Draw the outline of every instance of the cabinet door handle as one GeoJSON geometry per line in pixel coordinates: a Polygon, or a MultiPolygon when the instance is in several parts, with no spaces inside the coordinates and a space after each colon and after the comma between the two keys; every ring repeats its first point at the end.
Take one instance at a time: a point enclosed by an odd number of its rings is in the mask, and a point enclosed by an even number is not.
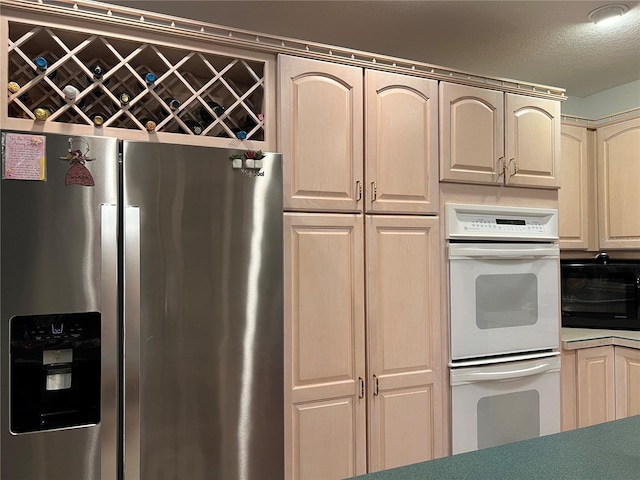
{"type": "Polygon", "coordinates": [[[359,398],[364,398],[365,394],[365,386],[364,381],[362,377],[359,377],[358,381],[359,383],[359,398]]]}
{"type": "Polygon", "coordinates": [[[359,181],[357,181],[356,184],[357,193],[357,197],[356,200],[359,201],[362,199],[362,183],[359,181]]]}
{"type": "Polygon", "coordinates": [[[373,182],[371,182],[372,202],[374,202],[377,198],[377,185],[375,181],[373,182]]]}
{"type": "Polygon", "coordinates": [[[512,174],[510,174],[510,178],[511,177],[515,176],[518,172],[517,158],[511,158],[509,161],[509,166],[513,163],[514,168],[512,174]]]}
{"type": "Polygon", "coordinates": [[[373,375],[373,379],[374,383],[373,388],[373,394],[374,396],[378,396],[379,394],[379,388],[378,379],[376,375],[373,375]]]}
{"type": "Polygon", "coordinates": [[[506,173],[506,166],[505,157],[500,157],[498,160],[497,171],[498,169],[498,178],[503,177],[505,177],[506,173]]]}

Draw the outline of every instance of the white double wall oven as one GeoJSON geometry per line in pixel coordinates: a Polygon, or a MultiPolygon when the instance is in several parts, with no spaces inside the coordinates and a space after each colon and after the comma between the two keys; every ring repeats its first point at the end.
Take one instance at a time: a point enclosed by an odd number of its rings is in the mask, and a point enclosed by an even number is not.
{"type": "Polygon", "coordinates": [[[445,209],[449,288],[451,410],[452,422],[452,450],[454,454],[559,432],[560,428],[559,287],[559,256],[557,210],[549,209],[458,204],[446,204],[445,209]]]}

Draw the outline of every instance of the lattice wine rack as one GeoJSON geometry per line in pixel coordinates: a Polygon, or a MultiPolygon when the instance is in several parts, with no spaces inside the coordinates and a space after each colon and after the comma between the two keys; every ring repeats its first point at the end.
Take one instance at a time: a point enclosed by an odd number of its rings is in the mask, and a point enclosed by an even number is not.
{"type": "Polygon", "coordinates": [[[9,26],[9,44],[8,48],[9,76],[8,116],[40,121],[165,132],[263,141],[265,137],[263,109],[265,67],[263,62],[150,44],[56,28],[41,27],[11,22],[9,26]]]}

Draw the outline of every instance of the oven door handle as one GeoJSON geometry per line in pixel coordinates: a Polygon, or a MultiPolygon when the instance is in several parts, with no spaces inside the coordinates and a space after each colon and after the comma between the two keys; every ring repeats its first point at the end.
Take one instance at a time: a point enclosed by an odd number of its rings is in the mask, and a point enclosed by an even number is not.
{"type": "Polygon", "coordinates": [[[515,248],[493,249],[478,247],[466,247],[456,246],[456,248],[450,248],[449,259],[461,259],[465,258],[488,259],[517,259],[552,258],[559,258],[559,253],[558,246],[554,246],[530,248],[515,248]]]}
{"type": "MultiPolygon", "coordinates": [[[[455,384],[490,381],[511,380],[553,371],[559,371],[558,359],[549,361],[539,361],[532,365],[522,365],[518,368],[506,369],[501,368],[493,371],[489,370],[492,367],[480,367],[472,369],[464,369],[467,371],[455,373],[455,384]]],[[[454,383],[452,377],[452,384],[454,383]]]]}

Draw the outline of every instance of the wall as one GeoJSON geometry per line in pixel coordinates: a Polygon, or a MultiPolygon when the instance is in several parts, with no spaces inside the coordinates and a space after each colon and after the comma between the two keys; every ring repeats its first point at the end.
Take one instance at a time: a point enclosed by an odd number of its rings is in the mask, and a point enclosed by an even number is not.
{"type": "Polygon", "coordinates": [[[561,108],[562,114],[571,115],[596,119],[631,109],[640,108],[640,80],[599,92],[587,97],[573,97],[569,96],[567,101],[563,102],[561,108]]]}

